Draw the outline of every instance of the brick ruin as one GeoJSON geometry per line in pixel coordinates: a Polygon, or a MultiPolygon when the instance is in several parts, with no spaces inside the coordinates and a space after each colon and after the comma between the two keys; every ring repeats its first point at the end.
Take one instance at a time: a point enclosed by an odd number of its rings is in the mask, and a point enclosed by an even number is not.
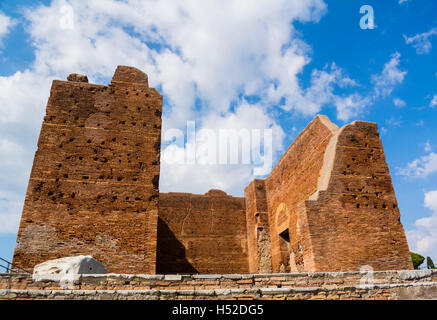
{"type": "Polygon", "coordinates": [[[245,212],[245,202],[244,198],[230,196],[219,190],[211,190],[204,195],[200,195],[185,193],[160,193],[159,200],[158,234],[157,249],[157,273],[161,274],[180,273],[248,273],[246,225],[245,212]]]}
{"type": "Polygon", "coordinates": [[[369,266],[376,270],[400,270],[413,268],[388,167],[376,123],[357,121],[339,128],[325,116],[319,115],[301,132],[279,161],[268,177],[252,181],[244,190],[244,197],[233,197],[220,190],[211,190],[203,195],[184,193],[159,193],[162,96],[157,90],[148,87],[148,76],[136,68],[119,66],[109,86],[90,84],[85,76],[73,74],[65,81],[53,81],[45,118],[43,122],[26,195],[13,261],[16,266],[30,270],[37,264],[50,259],[82,254],[91,255],[104,264],[108,272],[129,274],[206,273],[246,273],[344,271],[357,271],[363,266],[369,266]]]}
{"type": "Polygon", "coordinates": [[[87,253],[94,255],[110,270],[120,272],[154,273],[156,269],[156,236],[158,209],[162,97],[156,89],[149,88],[147,75],[133,68],[118,67],[109,86],[89,84],[86,77],[70,76],[68,81],[53,81],[27,191],[13,261],[16,265],[30,269],[36,264],[50,259],[87,253]]]}
{"type": "Polygon", "coordinates": [[[406,237],[400,219],[400,214],[376,124],[367,122],[355,121],[341,128],[331,123],[327,117],[319,115],[306,127],[290,146],[266,179],[253,181],[245,190],[249,257],[249,272],[332,271],[344,271],[359,270],[363,265],[368,265],[377,270],[412,269],[412,264],[406,237]]]}

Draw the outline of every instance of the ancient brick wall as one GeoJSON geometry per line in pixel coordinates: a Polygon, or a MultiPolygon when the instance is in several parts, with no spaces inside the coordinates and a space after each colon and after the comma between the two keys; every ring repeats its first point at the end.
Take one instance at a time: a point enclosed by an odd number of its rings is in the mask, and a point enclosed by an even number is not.
{"type": "Polygon", "coordinates": [[[290,146],[271,173],[265,180],[269,219],[273,272],[281,272],[313,270],[312,260],[313,256],[310,235],[304,224],[300,234],[291,234],[289,227],[297,213],[297,206],[317,190],[318,182],[323,163],[324,153],[336,126],[330,123],[326,117],[318,116],[305,128],[290,146]],[[293,251],[291,246],[295,245],[297,239],[303,243],[295,249],[296,257],[289,254],[293,251]],[[305,259],[306,269],[300,267],[305,259]],[[290,257],[296,260],[290,262],[290,257]]]}
{"type": "Polygon", "coordinates": [[[109,86],[89,84],[86,76],[71,74],[66,81],[54,81],[39,139],[25,201],[13,261],[19,268],[32,269],[35,264],[51,259],[82,254],[91,255],[103,263],[109,272],[138,273],[260,273],[300,271],[344,271],[357,270],[366,265],[376,270],[411,269],[412,263],[381,141],[375,124],[357,121],[340,129],[325,116],[317,116],[294,141],[266,179],[253,181],[245,188],[245,198],[233,197],[219,190],[212,190],[204,195],[181,193],[159,193],[160,148],[162,97],[156,90],[148,87],[147,75],[132,67],[118,67],[109,86]]]}
{"type": "Polygon", "coordinates": [[[160,164],[159,160],[160,152],[162,97],[156,90],[148,87],[147,75],[137,69],[129,67],[118,67],[109,86],[89,84],[84,76],[71,75],[68,81],[53,81],[45,118],[43,122],[29,182],[14,254],[13,263],[21,268],[32,269],[35,264],[51,259],[82,254],[91,255],[103,263],[109,272],[156,273],[156,232],[157,226],[160,164]]]}
{"type": "MultiPolygon", "coordinates": [[[[358,270],[362,267],[369,266],[376,270],[411,269],[412,265],[405,233],[400,222],[400,215],[388,168],[376,124],[357,121],[340,129],[329,121],[326,116],[317,116],[295,140],[270,174],[265,180],[268,214],[268,229],[270,230],[272,267],[274,272],[305,271],[345,271],[358,270]]],[[[253,183],[246,188],[250,270],[256,270],[256,263],[260,255],[255,244],[261,240],[254,232],[254,193],[253,183]]]]}
{"type": "MultiPolygon", "coordinates": [[[[305,201],[299,208],[298,219],[304,216],[311,239],[315,270],[334,271],[358,270],[363,266],[367,265],[377,270],[412,269],[412,264],[405,234],[400,219],[400,214],[381,142],[376,124],[367,122],[356,121],[339,130],[334,139],[335,151],[332,155],[331,163],[332,171],[328,173],[330,182],[320,190],[313,200],[305,201]]],[[[290,227],[290,231],[297,228],[290,227]]]]}
{"type": "Polygon", "coordinates": [[[271,246],[266,194],[265,181],[257,179],[251,182],[245,189],[246,211],[247,238],[248,240],[248,253],[249,273],[267,273],[272,272],[271,253],[271,246]]]}
{"type": "Polygon", "coordinates": [[[225,192],[217,190],[211,190],[204,195],[200,195],[185,193],[160,193],[158,233],[157,268],[157,273],[243,273],[248,272],[247,245],[245,210],[244,198],[228,196],[225,192]]]}

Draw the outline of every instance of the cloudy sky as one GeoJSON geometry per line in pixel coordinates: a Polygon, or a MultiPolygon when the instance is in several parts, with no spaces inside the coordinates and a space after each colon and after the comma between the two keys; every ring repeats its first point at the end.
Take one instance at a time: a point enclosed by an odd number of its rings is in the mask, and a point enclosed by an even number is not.
{"type": "MultiPolygon", "coordinates": [[[[222,128],[271,129],[273,134],[273,162],[277,161],[286,148],[317,113],[327,114],[339,127],[355,119],[377,122],[379,127],[411,250],[437,258],[437,81],[437,2],[425,0],[345,1],[331,0],[288,0],[260,1],[228,0],[210,1],[186,0],[182,1],[96,0],[23,1],[1,0],[0,5],[0,257],[11,258],[34,153],[52,79],[64,79],[72,72],[87,74],[91,82],[105,84],[109,82],[117,65],[133,65],[149,74],[149,84],[158,89],[164,96],[163,130],[186,129],[187,120],[195,120],[197,129],[218,130],[222,128]],[[372,5],[374,13],[374,29],[362,29],[360,7],[365,4],[372,5]]],[[[212,188],[220,188],[233,195],[242,195],[244,186],[253,178],[253,165],[171,165],[163,162],[160,185],[161,191],[182,191],[203,193],[212,188]]],[[[163,154],[172,157],[189,145],[170,145],[163,143],[163,154]]]]}

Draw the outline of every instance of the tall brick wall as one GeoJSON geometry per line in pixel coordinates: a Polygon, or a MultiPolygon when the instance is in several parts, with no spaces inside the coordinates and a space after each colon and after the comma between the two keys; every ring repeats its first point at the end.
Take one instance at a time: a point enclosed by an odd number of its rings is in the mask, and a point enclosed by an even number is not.
{"type": "Polygon", "coordinates": [[[243,198],[229,196],[225,192],[217,190],[211,190],[204,195],[200,195],[185,193],[160,193],[158,233],[157,268],[157,273],[248,273],[246,224],[245,215],[245,203],[243,198]]]}
{"type": "Polygon", "coordinates": [[[297,206],[317,190],[318,182],[323,163],[325,150],[336,127],[330,123],[326,117],[318,116],[306,127],[290,146],[271,173],[265,180],[269,218],[273,272],[301,271],[314,268],[313,263],[313,256],[310,236],[304,224],[300,234],[291,234],[289,228],[297,214],[297,206]],[[305,237],[300,241],[306,244],[297,244],[293,242],[301,235],[305,237]],[[296,252],[294,259],[290,264],[290,251],[296,252]],[[300,268],[305,261],[306,268],[300,268]],[[295,251],[289,247],[296,245],[295,251]]]}
{"type": "Polygon", "coordinates": [[[147,75],[137,69],[129,67],[118,67],[109,86],[89,84],[83,76],[69,76],[70,81],[53,81],[45,118],[43,122],[29,182],[14,254],[13,263],[21,268],[32,269],[35,264],[51,259],[82,254],[92,255],[103,263],[109,272],[156,273],[156,232],[157,226],[160,164],[159,160],[160,152],[162,97],[156,90],[148,87],[147,75]]]}
{"type": "MultiPolygon", "coordinates": [[[[357,121],[340,129],[329,121],[326,116],[317,116],[295,140],[270,174],[265,180],[268,216],[268,226],[271,242],[271,259],[274,272],[305,271],[349,271],[358,270],[364,266],[370,266],[375,270],[413,269],[405,233],[400,222],[400,215],[388,168],[376,124],[357,121]]],[[[246,189],[249,244],[249,253],[251,270],[256,270],[256,262],[260,255],[255,245],[259,239],[253,231],[254,198],[252,182],[246,189]]]]}
{"type": "Polygon", "coordinates": [[[249,273],[267,273],[272,272],[271,251],[270,231],[269,228],[266,192],[265,181],[257,179],[251,182],[245,189],[246,211],[247,236],[248,246],[248,253],[249,273]]]}
{"type": "Polygon", "coordinates": [[[326,190],[321,190],[314,200],[305,201],[299,208],[298,218],[305,217],[311,238],[315,270],[340,271],[359,270],[360,266],[369,265],[375,270],[413,269],[405,233],[400,220],[400,214],[381,142],[376,124],[367,122],[356,121],[340,129],[336,138],[335,152],[329,181],[326,190]]]}

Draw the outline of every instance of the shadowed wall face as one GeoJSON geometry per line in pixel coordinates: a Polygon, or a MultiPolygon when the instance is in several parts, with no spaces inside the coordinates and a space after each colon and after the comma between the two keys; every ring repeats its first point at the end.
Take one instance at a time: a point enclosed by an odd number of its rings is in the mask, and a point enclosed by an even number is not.
{"type": "Polygon", "coordinates": [[[367,265],[376,270],[413,269],[395,195],[376,124],[356,121],[339,129],[325,116],[317,116],[301,133],[291,145],[267,178],[254,180],[245,188],[245,198],[233,197],[220,190],[211,190],[203,195],[184,193],[159,193],[161,119],[162,111],[162,97],[155,89],[149,88],[147,75],[135,68],[122,66],[117,69],[109,86],[89,84],[86,76],[73,74],[65,81],[53,82],[29,182],[15,249],[13,263],[24,269],[32,269],[36,264],[55,258],[79,255],[91,255],[103,263],[109,273],[257,273],[303,271],[351,271],[367,265]]]}
{"type": "Polygon", "coordinates": [[[268,273],[272,272],[271,249],[270,232],[269,228],[265,181],[257,179],[252,181],[245,189],[246,211],[247,236],[248,240],[248,253],[249,273],[268,273]]]}
{"type": "Polygon", "coordinates": [[[244,198],[233,197],[220,190],[211,190],[204,195],[197,195],[186,193],[161,193],[159,207],[157,273],[248,273],[247,243],[244,198]]]}
{"type": "Polygon", "coordinates": [[[13,262],[18,266],[29,270],[41,262],[51,259],[82,254],[91,255],[103,263],[109,272],[132,273],[156,273],[156,235],[158,210],[162,97],[156,90],[148,87],[147,75],[137,69],[129,67],[118,67],[109,86],[88,84],[86,77],[70,76],[70,81],[53,81],[45,118],[42,127],[28,187],[13,262]]]}

